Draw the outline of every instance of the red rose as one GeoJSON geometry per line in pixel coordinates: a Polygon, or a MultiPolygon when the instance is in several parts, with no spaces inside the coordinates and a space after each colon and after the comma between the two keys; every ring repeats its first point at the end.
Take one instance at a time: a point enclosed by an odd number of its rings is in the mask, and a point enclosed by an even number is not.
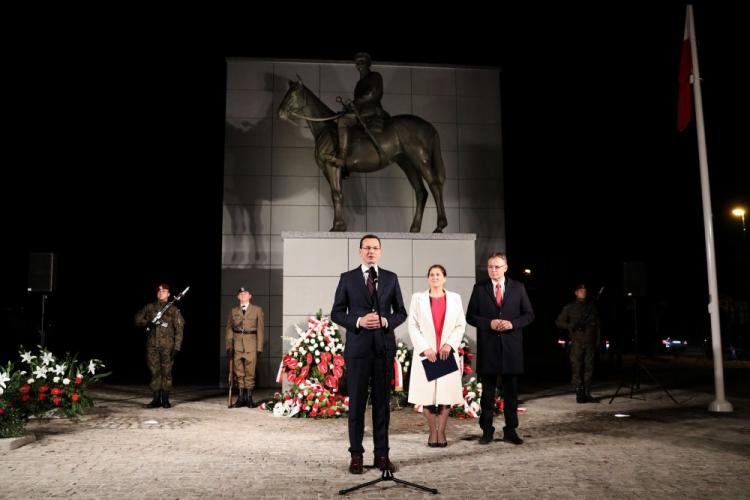
{"type": "Polygon", "coordinates": [[[470,365],[466,364],[464,367],[463,373],[468,375],[473,373],[473,371],[470,365]]]}
{"type": "Polygon", "coordinates": [[[311,411],[309,415],[314,418],[315,417],[317,417],[317,413],[314,409],[313,411],[311,411]]]}
{"type": "Polygon", "coordinates": [[[325,384],[330,387],[333,388],[337,388],[338,386],[338,379],[333,376],[329,375],[325,377],[325,384]]]}
{"type": "Polygon", "coordinates": [[[306,355],[306,360],[308,365],[311,364],[312,364],[313,358],[312,354],[308,352],[306,355]]]}
{"type": "Polygon", "coordinates": [[[41,402],[47,398],[47,394],[43,393],[40,392],[39,396],[38,397],[41,402]]]}
{"type": "Polygon", "coordinates": [[[310,370],[309,366],[304,366],[300,372],[299,377],[302,381],[306,380],[310,370]]]}
{"type": "Polygon", "coordinates": [[[51,390],[51,394],[55,396],[62,394],[62,390],[59,388],[54,388],[51,390]]]}
{"type": "Polygon", "coordinates": [[[45,385],[43,385],[39,387],[39,392],[42,393],[46,393],[49,389],[49,387],[45,385]]]}
{"type": "Polygon", "coordinates": [[[82,382],[83,377],[79,375],[79,376],[76,377],[75,382],[76,384],[80,385],[82,382]]]}
{"type": "Polygon", "coordinates": [[[322,362],[318,364],[317,367],[321,374],[326,374],[328,371],[328,364],[323,361],[320,361],[322,362]]]}
{"type": "Polygon", "coordinates": [[[77,401],[81,398],[80,397],[78,393],[73,393],[71,397],[72,401],[76,402],[77,401]]]}
{"type": "Polygon", "coordinates": [[[472,353],[468,352],[467,351],[466,355],[465,355],[468,360],[471,360],[475,358],[475,357],[472,353]]]}
{"type": "Polygon", "coordinates": [[[338,354],[334,356],[333,361],[334,365],[337,366],[343,367],[345,365],[345,361],[343,356],[338,354]]]}
{"type": "Polygon", "coordinates": [[[31,387],[30,385],[26,384],[25,384],[19,388],[19,390],[22,394],[26,394],[30,391],[31,387]]]}
{"type": "Polygon", "coordinates": [[[288,366],[288,368],[292,370],[296,370],[299,366],[299,362],[295,359],[290,359],[290,360],[287,366],[288,366]]]}
{"type": "Polygon", "coordinates": [[[458,350],[458,354],[459,356],[463,356],[465,351],[464,348],[459,348],[458,350]]]}
{"type": "Polygon", "coordinates": [[[287,379],[289,382],[294,383],[296,380],[296,375],[295,373],[290,371],[290,372],[287,373],[287,379]]]}
{"type": "Polygon", "coordinates": [[[306,397],[307,400],[310,401],[314,399],[314,395],[312,394],[308,394],[306,397]]]}
{"type": "Polygon", "coordinates": [[[0,407],[0,416],[2,416],[3,415],[5,411],[4,409],[0,407]]]}
{"type": "Polygon", "coordinates": [[[316,404],[313,404],[312,409],[313,407],[313,411],[317,411],[319,408],[319,407],[318,403],[314,403],[316,404]]]}
{"type": "Polygon", "coordinates": [[[334,376],[338,379],[342,378],[343,376],[344,371],[342,367],[337,365],[334,365],[333,369],[332,369],[334,376]]]}
{"type": "Polygon", "coordinates": [[[58,397],[54,397],[53,396],[52,401],[55,406],[59,406],[62,401],[62,399],[58,397]]]}
{"type": "Polygon", "coordinates": [[[330,416],[334,416],[336,412],[336,409],[334,408],[329,408],[328,411],[328,415],[330,416]]]}
{"type": "Polygon", "coordinates": [[[23,394],[21,398],[22,401],[25,402],[30,400],[30,395],[28,394],[23,394]]]}
{"type": "Polygon", "coordinates": [[[331,361],[333,356],[332,355],[330,352],[324,352],[320,355],[320,359],[325,362],[328,363],[331,361]]]}

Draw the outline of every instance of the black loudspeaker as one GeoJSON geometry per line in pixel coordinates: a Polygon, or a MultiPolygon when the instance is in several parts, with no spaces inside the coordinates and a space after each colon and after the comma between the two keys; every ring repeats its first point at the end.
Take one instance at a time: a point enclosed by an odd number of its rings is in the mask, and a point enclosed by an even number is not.
{"type": "Polygon", "coordinates": [[[645,297],[647,293],[646,288],[646,270],[644,262],[625,262],[623,265],[623,290],[625,296],[645,297]]]}
{"type": "Polygon", "coordinates": [[[28,292],[43,292],[47,293],[54,292],[56,287],[57,260],[55,253],[30,253],[29,259],[28,292]]]}

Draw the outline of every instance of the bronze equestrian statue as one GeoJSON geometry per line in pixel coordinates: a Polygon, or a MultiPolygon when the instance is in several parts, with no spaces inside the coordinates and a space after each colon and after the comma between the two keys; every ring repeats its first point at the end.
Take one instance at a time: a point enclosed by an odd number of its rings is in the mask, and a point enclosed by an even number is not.
{"type": "Polygon", "coordinates": [[[443,187],[445,179],[445,167],[441,156],[439,133],[430,123],[414,115],[389,116],[380,105],[382,94],[382,77],[377,73],[371,72],[369,55],[361,53],[354,58],[361,77],[356,87],[354,101],[341,101],[345,106],[344,112],[336,113],[329,108],[305,86],[300,78],[296,81],[289,80],[289,88],[278,108],[278,114],[281,119],[300,118],[306,120],[315,138],[315,160],[329,182],[334,209],[334,222],[331,231],[347,231],[343,215],[343,201],[342,180],[351,172],[372,172],[382,169],[395,162],[400,166],[415,191],[417,204],[413,221],[410,228],[411,232],[420,232],[427,195],[422,179],[426,182],[435,200],[438,215],[435,233],[440,233],[448,225],[443,200],[443,187]]]}

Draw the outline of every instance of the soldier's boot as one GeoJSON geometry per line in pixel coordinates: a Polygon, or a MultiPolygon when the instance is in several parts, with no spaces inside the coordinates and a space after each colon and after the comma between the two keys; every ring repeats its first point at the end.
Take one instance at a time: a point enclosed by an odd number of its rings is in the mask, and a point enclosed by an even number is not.
{"type": "Polygon", "coordinates": [[[239,390],[238,388],[238,397],[236,401],[229,407],[231,408],[237,408],[245,406],[245,400],[244,389],[240,388],[239,390]]]}
{"type": "Polygon", "coordinates": [[[164,408],[171,408],[172,406],[169,400],[169,391],[162,391],[162,402],[161,406],[164,408]]]}
{"type": "Polygon", "coordinates": [[[581,385],[576,388],[576,402],[580,404],[585,403],[585,394],[584,389],[581,385]]]}
{"type": "Polygon", "coordinates": [[[158,390],[153,392],[153,398],[151,402],[147,404],[147,408],[155,408],[160,407],[162,406],[161,395],[161,390],[158,390]]]}
{"type": "Polygon", "coordinates": [[[595,403],[596,401],[592,396],[590,390],[590,386],[584,386],[584,402],[587,403],[595,403]]]}
{"type": "Polygon", "coordinates": [[[253,400],[253,389],[247,389],[247,407],[250,408],[255,408],[256,406],[255,402],[253,400]]]}

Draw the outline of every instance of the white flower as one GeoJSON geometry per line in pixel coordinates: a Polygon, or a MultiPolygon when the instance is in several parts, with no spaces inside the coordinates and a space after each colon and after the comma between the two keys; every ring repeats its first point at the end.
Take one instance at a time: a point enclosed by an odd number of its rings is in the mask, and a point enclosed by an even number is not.
{"type": "Polygon", "coordinates": [[[406,373],[408,372],[408,366],[406,366],[403,368],[403,372],[406,373]]]}
{"type": "Polygon", "coordinates": [[[304,340],[304,344],[305,342],[306,344],[310,342],[310,339],[309,338],[305,338],[304,340]]]}
{"type": "Polygon", "coordinates": [[[63,375],[65,371],[66,367],[67,366],[63,363],[64,364],[56,364],[54,371],[56,375],[63,375]]]}
{"type": "Polygon", "coordinates": [[[482,384],[481,383],[477,383],[477,388],[480,389],[482,388],[482,384]]]}
{"type": "Polygon", "coordinates": [[[0,394],[1,396],[4,392],[3,388],[1,386],[0,388],[0,394]]]}
{"type": "Polygon", "coordinates": [[[37,378],[35,379],[46,378],[47,371],[48,371],[46,366],[42,365],[43,366],[39,366],[34,370],[33,374],[37,378]]]}
{"type": "MultiPolygon", "coordinates": [[[[320,358],[316,357],[315,359],[315,363],[318,364],[320,363],[320,358]]],[[[317,355],[317,350],[316,353],[317,355]]]]}
{"type": "Polygon", "coordinates": [[[29,351],[22,354],[21,353],[21,358],[23,362],[30,363],[31,361],[32,360],[37,358],[37,356],[31,354],[31,351],[29,351]]]}
{"type": "Polygon", "coordinates": [[[406,365],[404,366],[408,366],[410,365],[410,361],[406,361],[404,364],[406,365]]]}
{"type": "Polygon", "coordinates": [[[7,373],[0,372],[0,388],[5,388],[6,386],[6,382],[10,381],[10,378],[7,373]]]}
{"type": "Polygon", "coordinates": [[[274,407],[273,410],[273,414],[275,417],[279,417],[283,416],[285,410],[284,406],[281,402],[277,402],[274,407]]]}
{"type": "Polygon", "coordinates": [[[53,362],[55,358],[51,352],[48,351],[43,353],[42,360],[42,364],[47,365],[53,362]]]}
{"type": "Polygon", "coordinates": [[[476,398],[476,393],[474,392],[468,392],[467,395],[468,398],[472,399],[476,398]]]}
{"type": "Polygon", "coordinates": [[[36,381],[35,380],[32,376],[32,378],[29,378],[27,381],[28,384],[32,384],[36,381]]]}
{"type": "Polygon", "coordinates": [[[60,378],[59,376],[55,376],[53,379],[54,384],[55,383],[59,383],[60,382],[60,378]]]}
{"type": "Polygon", "coordinates": [[[323,336],[319,334],[317,337],[318,340],[321,341],[323,340],[323,336]]]}
{"type": "Polygon", "coordinates": [[[472,377],[469,379],[469,383],[472,383],[476,381],[476,377],[472,377]]]}
{"type": "Polygon", "coordinates": [[[315,356],[320,356],[320,351],[316,349],[314,352],[315,354],[315,356]]]}
{"type": "Polygon", "coordinates": [[[399,348],[403,348],[404,346],[403,342],[399,342],[398,345],[399,348]]]}
{"type": "Polygon", "coordinates": [[[23,377],[24,374],[25,376],[27,372],[25,370],[21,370],[23,371],[20,371],[20,373],[23,377]]]}
{"type": "Polygon", "coordinates": [[[62,381],[63,385],[69,385],[71,381],[70,380],[69,378],[64,378],[62,381]]]}
{"type": "Polygon", "coordinates": [[[480,406],[477,402],[472,402],[470,405],[470,406],[474,411],[478,411],[480,406]]]}
{"type": "Polygon", "coordinates": [[[330,352],[331,350],[331,348],[327,346],[326,345],[325,350],[326,352],[330,352]]]}
{"type": "Polygon", "coordinates": [[[91,374],[95,374],[96,364],[94,360],[91,360],[88,366],[88,370],[91,374]]]}

